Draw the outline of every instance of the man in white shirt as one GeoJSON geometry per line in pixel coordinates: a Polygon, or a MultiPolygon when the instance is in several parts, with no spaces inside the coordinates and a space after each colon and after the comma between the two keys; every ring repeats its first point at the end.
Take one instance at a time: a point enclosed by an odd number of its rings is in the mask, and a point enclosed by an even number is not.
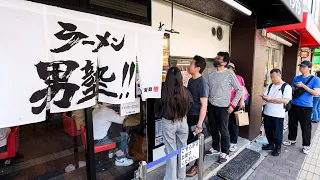
{"type": "MultiPolygon", "coordinates": [[[[108,136],[108,131],[110,127],[112,122],[119,124],[123,124],[124,121],[126,117],[125,116],[121,116],[116,112],[113,110],[103,105],[98,104],[94,109],[93,112],[93,133],[96,147],[97,146],[99,146],[114,143],[108,136]]],[[[117,156],[115,159],[115,165],[118,166],[129,166],[133,164],[133,160],[126,157],[128,149],[128,137],[127,133],[123,132],[120,132],[121,137],[121,141],[119,145],[119,147],[120,151],[116,152],[117,156]]]]}
{"type": "Polygon", "coordinates": [[[269,144],[263,146],[262,149],[265,150],[273,150],[271,154],[278,157],[281,152],[281,147],[283,136],[283,124],[285,116],[286,110],[286,106],[292,98],[292,90],[291,86],[284,82],[281,78],[281,71],[278,69],[274,69],[270,72],[272,83],[266,89],[264,94],[261,96],[265,103],[263,114],[264,114],[264,126],[267,139],[269,144]]]}
{"type": "Polygon", "coordinates": [[[7,151],[7,140],[9,135],[11,131],[11,129],[9,128],[0,128],[0,153],[3,152],[7,151]]]}

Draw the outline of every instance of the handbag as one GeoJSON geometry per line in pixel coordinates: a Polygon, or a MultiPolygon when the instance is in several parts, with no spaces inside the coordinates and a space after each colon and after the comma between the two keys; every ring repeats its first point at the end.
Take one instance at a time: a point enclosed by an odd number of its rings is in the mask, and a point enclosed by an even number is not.
{"type": "Polygon", "coordinates": [[[244,126],[249,125],[249,116],[247,111],[246,113],[244,109],[240,109],[239,111],[234,112],[236,119],[237,125],[240,126],[244,126]]]}

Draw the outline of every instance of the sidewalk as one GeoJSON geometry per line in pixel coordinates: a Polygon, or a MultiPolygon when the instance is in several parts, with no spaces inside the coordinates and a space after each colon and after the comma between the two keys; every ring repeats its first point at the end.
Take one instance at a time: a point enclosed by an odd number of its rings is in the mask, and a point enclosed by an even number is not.
{"type": "MultiPolygon", "coordinates": [[[[277,157],[270,156],[268,151],[261,151],[261,157],[258,161],[252,168],[241,180],[249,179],[250,180],[257,180],[255,179],[264,180],[295,180],[300,175],[300,179],[315,180],[319,180],[320,166],[320,125],[312,123],[312,137],[314,137],[312,141],[312,148],[310,153],[308,156],[302,153],[302,139],[300,127],[297,138],[297,142],[296,146],[283,146],[281,156],[277,157]],[[316,161],[313,159],[317,158],[316,161]],[[299,174],[300,170],[302,172],[299,174]]],[[[284,139],[288,139],[287,138],[288,131],[284,135],[284,139]]]]}
{"type": "MultiPolygon", "coordinates": [[[[220,170],[226,163],[225,164],[221,164],[217,162],[219,158],[219,155],[215,156],[205,156],[204,165],[204,179],[208,179],[212,176],[216,174],[218,170],[220,170]]],[[[165,172],[165,165],[162,166],[150,172],[148,172],[147,177],[148,180],[162,180],[164,176],[165,172]]],[[[237,151],[230,153],[230,157],[231,159],[238,155],[240,152],[250,144],[250,141],[246,139],[239,137],[238,140],[238,147],[237,151]]],[[[197,174],[195,177],[190,178],[186,178],[186,180],[197,180],[198,178],[197,174]]],[[[211,141],[206,143],[206,149],[209,149],[211,146],[211,141]]],[[[192,166],[190,166],[186,168],[188,169],[192,166]]],[[[193,163],[194,162],[190,163],[192,165],[193,163]]]]}

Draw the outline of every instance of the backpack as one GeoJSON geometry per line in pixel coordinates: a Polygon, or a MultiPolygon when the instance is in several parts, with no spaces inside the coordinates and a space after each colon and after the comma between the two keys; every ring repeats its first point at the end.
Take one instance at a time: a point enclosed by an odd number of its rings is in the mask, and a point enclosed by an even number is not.
{"type": "MultiPolygon", "coordinates": [[[[290,110],[291,108],[292,101],[291,100],[287,103],[289,104],[284,104],[284,108],[286,112],[290,110]]],[[[286,82],[282,84],[281,89],[282,95],[283,95],[285,88],[288,84],[286,82]]],[[[267,96],[268,94],[269,96],[269,93],[273,84],[274,83],[271,83],[268,88],[267,96]]]]}

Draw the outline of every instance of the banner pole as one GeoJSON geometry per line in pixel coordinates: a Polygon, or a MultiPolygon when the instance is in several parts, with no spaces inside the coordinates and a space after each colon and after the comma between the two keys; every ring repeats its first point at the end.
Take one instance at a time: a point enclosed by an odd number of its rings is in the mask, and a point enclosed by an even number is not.
{"type": "Polygon", "coordinates": [[[204,145],[205,147],[204,140],[204,134],[202,133],[200,134],[199,135],[199,141],[200,143],[199,148],[199,152],[198,167],[198,180],[203,180],[203,175],[204,159],[204,145]]]}

